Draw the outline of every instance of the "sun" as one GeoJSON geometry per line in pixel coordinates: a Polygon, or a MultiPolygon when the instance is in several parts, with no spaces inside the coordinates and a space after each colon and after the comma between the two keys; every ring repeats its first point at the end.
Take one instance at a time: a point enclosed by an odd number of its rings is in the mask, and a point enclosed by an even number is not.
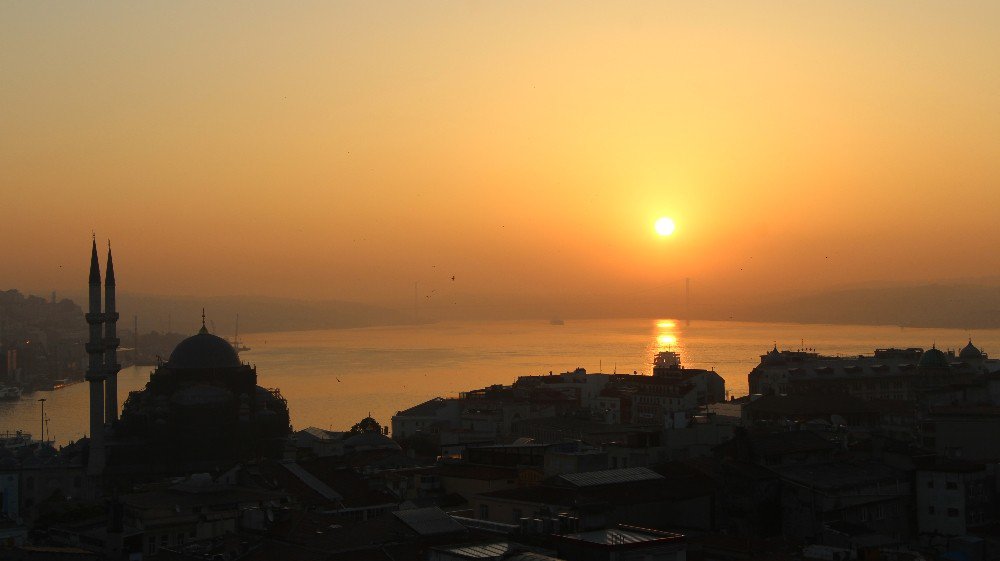
{"type": "Polygon", "coordinates": [[[659,235],[664,237],[672,235],[675,229],[675,222],[670,218],[666,217],[662,217],[655,222],[654,228],[659,235]]]}

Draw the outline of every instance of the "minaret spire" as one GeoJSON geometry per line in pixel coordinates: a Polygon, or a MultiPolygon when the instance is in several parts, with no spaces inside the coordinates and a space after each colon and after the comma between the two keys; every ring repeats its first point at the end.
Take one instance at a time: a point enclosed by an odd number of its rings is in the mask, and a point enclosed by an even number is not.
{"type": "Polygon", "coordinates": [[[101,310],[101,278],[96,246],[96,235],[93,235],[89,281],[89,305],[85,318],[89,328],[89,339],[85,346],[88,357],[88,366],[85,377],[89,384],[90,402],[90,448],[88,464],[88,472],[95,475],[101,473],[104,468],[104,419],[105,415],[104,398],[104,382],[106,375],[104,360],[104,350],[105,346],[102,334],[102,327],[105,318],[101,310]]]}
{"type": "Polygon", "coordinates": [[[117,375],[120,369],[117,359],[117,349],[120,343],[117,333],[116,325],[119,315],[116,310],[116,300],[115,277],[110,240],[108,240],[108,250],[105,279],[104,343],[104,366],[106,378],[104,389],[105,396],[104,401],[105,409],[104,420],[107,425],[112,425],[118,418],[117,375]]]}
{"type": "Polygon", "coordinates": [[[205,308],[202,308],[202,325],[200,331],[199,329],[199,334],[205,334],[209,333],[206,326],[206,321],[205,308]]]}
{"type": "Polygon", "coordinates": [[[106,286],[115,287],[115,278],[111,246],[110,240],[108,240],[108,252],[106,269],[105,282],[106,286]]]}
{"type": "Polygon", "coordinates": [[[100,270],[96,245],[96,236],[92,240],[92,249],[90,269],[89,284],[92,286],[97,285],[99,286],[101,282],[100,270]]]}

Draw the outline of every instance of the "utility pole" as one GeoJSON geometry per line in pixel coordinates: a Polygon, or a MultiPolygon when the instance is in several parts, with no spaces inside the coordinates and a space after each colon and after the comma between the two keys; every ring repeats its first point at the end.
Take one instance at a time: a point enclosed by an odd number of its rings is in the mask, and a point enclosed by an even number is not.
{"type": "Polygon", "coordinates": [[[45,418],[44,405],[47,398],[41,398],[37,400],[41,403],[41,442],[45,443],[45,418]]]}

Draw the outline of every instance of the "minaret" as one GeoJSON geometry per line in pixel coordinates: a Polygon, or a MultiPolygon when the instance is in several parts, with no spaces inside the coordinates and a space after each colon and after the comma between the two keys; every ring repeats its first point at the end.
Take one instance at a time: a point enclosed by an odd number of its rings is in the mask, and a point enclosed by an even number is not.
{"type": "Polygon", "coordinates": [[[120,315],[116,312],[115,279],[112,255],[109,240],[105,280],[104,344],[104,364],[106,379],[104,387],[105,397],[105,407],[104,420],[107,425],[111,425],[117,421],[118,417],[117,384],[117,375],[120,369],[120,365],[117,361],[117,351],[120,341],[117,337],[116,323],[120,315]]]}
{"type": "Polygon", "coordinates": [[[103,359],[104,343],[102,339],[102,331],[103,315],[101,311],[101,280],[95,239],[92,244],[92,250],[89,283],[89,308],[85,317],[89,327],[89,340],[85,346],[89,359],[86,374],[90,392],[90,448],[88,464],[88,473],[95,475],[100,474],[104,467],[104,390],[105,368],[103,359]]]}

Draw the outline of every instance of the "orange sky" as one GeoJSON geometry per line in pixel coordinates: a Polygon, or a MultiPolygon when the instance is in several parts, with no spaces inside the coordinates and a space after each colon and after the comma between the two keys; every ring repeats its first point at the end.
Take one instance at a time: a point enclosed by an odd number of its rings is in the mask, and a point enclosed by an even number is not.
{"type": "Polygon", "coordinates": [[[497,295],[551,296],[640,294],[658,287],[681,287],[685,276],[716,292],[803,290],[876,280],[909,282],[996,275],[1000,166],[1000,3],[996,2],[361,2],[275,3],[4,3],[0,8],[0,156],[2,287],[36,291],[83,289],[90,232],[113,239],[121,289],[158,294],[260,294],[400,304],[412,300],[413,283],[458,301],[497,295]],[[679,224],[671,239],[656,238],[652,222],[667,214],[679,224]]]}

